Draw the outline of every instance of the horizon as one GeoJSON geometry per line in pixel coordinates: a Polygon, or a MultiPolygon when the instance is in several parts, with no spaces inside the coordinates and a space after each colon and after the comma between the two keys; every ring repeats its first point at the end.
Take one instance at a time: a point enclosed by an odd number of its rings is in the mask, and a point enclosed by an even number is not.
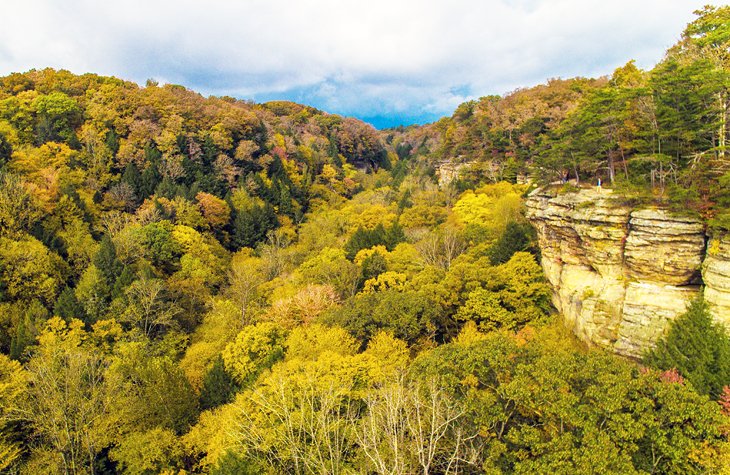
{"type": "Polygon", "coordinates": [[[450,115],[460,103],[488,95],[504,95],[516,89],[541,84],[553,78],[601,77],[633,59],[642,70],[656,65],[706,1],[652,0],[635,5],[627,0],[613,2],[569,0],[491,0],[487,2],[460,0],[454,3],[373,0],[367,4],[348,2],[333,4],[324,0],[289,1],[202,2],[191,0],[182,2],[129,0],[121,10],[118,5],[92,4],[83,0],[11,0],[5,10],[10,22],[0,33],[0,75],[48,67],[117,77],[143,85],[147,79],[183,86],[207,96],[228,96],[260,103],[276,100],[289,100],[335,114],[358,118],[379,129],[429,123],[450,115]]]}

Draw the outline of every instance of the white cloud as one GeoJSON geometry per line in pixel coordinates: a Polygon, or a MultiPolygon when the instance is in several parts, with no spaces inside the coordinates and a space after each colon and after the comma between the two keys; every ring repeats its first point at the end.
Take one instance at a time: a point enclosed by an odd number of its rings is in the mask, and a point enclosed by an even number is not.
{"type": "Polygon", "coordinates": [[[692,10],[702,7],[706,0],[612,0],[439,0],[129,0],[125,2],[102,2],[95,0],[4,0],[3,5],[4,28],[0,30],[0,74],[50,66],[80,72],[110,74],[140,82],[151,76],[188,86],[206,93],[261,97],[288,96],[336,112],[365,116],[395,114],[447,113],[468,95],[503,93],[520,86],[527,86],[555,77],[603,75],[632,58],[642,67],[651,67],[676,40],[686,23],[692,20],[692,10]]]}

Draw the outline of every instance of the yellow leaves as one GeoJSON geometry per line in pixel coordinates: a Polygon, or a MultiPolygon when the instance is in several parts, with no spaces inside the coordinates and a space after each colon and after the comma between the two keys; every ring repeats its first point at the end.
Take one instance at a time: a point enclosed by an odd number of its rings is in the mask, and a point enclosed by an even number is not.
{"type": "Polygon", "coordinates": [[[350,220],[350,229],[353,231],[360,227],[367,229],[373,229],[379,224],[386,226],[390,226],[395,220],[396,216],[391,207],[380,204],[373,204],[368,206],[358,207],[351,210],[353,213],[350,220]]]}
{"type": "Polygon", "coordinates": [[[487,185],[474,191],[469,190],[464,193],[453,207],[453,212],[457,222],[464,226],[475,225],[486,229],[491,236],[495,237],[502,233],[508,223],[522,219],[522,202],[521,195],[524,190],[524,185],[514,185],[503,182],[487,185]]]}
{"type": "Polygon", "coordinates": [[[222,150],[228,150],[232,148],[233,144],[231,133],[227,126],[222,123],[217,123],[210,129],[209,134],[212,141],[215,146],[222,150]]]}
{"type": "Polygon", "coordinates": [[[485,340],[487,338],[485,333],[480,332],[477,327],[476,322],[469,320],[471,321],[467,321],[454,341],[455,343],[465,345],[467,346],[479,341],[485,340]]]}
{"type": "Polygon", "coordinates": [[[25,176],[30,190],[37,199],[42,203],[48,212],[54,207],[52,203],[58,196],[61,184],[61,177],[68,181],[67,175],[70,171],[67,164],[78,154],[65,144],[50,142],[44,144],[37,148],[23,148],[15,151],[12,160],[8,165],[11,170],[21,173],[25,176]]]}
{"type": "Polygon", "coordinates": [[[203,317],[203,321],[196,329],[191,338],[192,342],[181,361],[180,366],[193,387],[199,390],[202,386],[203,378],[211,363],[226,346],[237,335],[241,328],[240,319],[240,310],[231,300],[220,298],[213,298],[211,304],[211,308],[203,317]]]}
{"type": "Polygon", "coordinates": [[[123,337],[124,332],[120,324],[114,319],[110,319],[106,320],[99,320],[92,325],[92,330],[91,337],[96,345],[100,348],[106,351],[111,351],[113,345],[123,337]]]}
{"type": "Polygon", "coordinates": [[[41,347],[42,351],[53,351],[57,345],[62,345],[68,348],[80,346],[88,335],[84,330],[84,322],[73,318],[68,324],[59,317],[54,316],[47,321],[42,332],[38,337],[38,342],[41,347]]]}
{"type": "Polygon", "coordinates": [[[192,253],[196,255],[210,253],[209,248],[201,234],[194,229],[183,225],[177,225],[173,227],[171,235],[174,241],[178,243],[185,253],[192,253]]]}
{"type": "Polygon", "coordinates": [[[234,207],[238,211],[247,211],[251,209],[256,206],[264,206],[264,201],[257,197],[253,197],[249,194],[245,188],[239,187],[232,191],[231,201],[234,207]]]}
{"type": "MultiPolygon", "coordinates": [[[[233,403],[219,407],[210,411],[206,411],[201,414],[196,425],[186,434],[181,438],[187,453],[196,454],[206,454],[199,463],[204,467],[213,467],[221,456],[235,444],[235,431],[240,410],[237,404],[233,403]]],[[[209,472],[204,469],[204,473],[209,472]]]]}
{"type": "Polygon", "coordinates": [[[330,185],[334,185],[337,180],[337,176],[338,172],[333,166],[329,164],[324,164],[322,171],[319,176],[320,180],[325,184],[330,185]]]}
{"type": "Polygon", "coordinates": [[[0,238],[0,266],[3,270],[0,276],[0,281],[4,284],[6,296],[16,299],[26,299],[39,298],[48,303],[54,302],[62,280],[62,272],[66,269],[65,264],[61,258],[47,249],[41,242],[30,236],[24,236],[19,240],[12,240],[5,238],[0,238]]]}
{"type": "Polygon", "coordinates": [[[266,319],[277,323],[285,328],[292,328],[299,325],[311,323],[315,318],[325,311],[337,304],[339,300],[334,288],[328,285],[308,285],[290,297],[277,299],[271,306],[266,314],[266,319]]]}
{"type": "Polygon", "coordinates": [[[377,245],[367,249],[361,249],[356,255],[354,259],[354,263],[361,266],[366,259],[376,253],[378,253],[386,259],[389,253],[384,245],[377,245]]]}
{"type": "Polygon", "coordinates": [[[329,352],[342,356],[349,356],[355,354],[359,345],[355,339],[345,330],[339,327],[328,327],[318,324],[312,324],[312,325],[294,328],[285,343],[286,351],[286,357],[288,360],[297,358],[309,360],[317,359],[319,355],[329,352]]]}
{"type": "Polygon", "coordinates": [[[156,473],[173,475],[177,471],[171,470],[183,456],[184,452],[179,440],[173,431],[158,427],[140,432],[133,432],[122,439],[110,452],[110,457],[123,469],[124,473],[135,474],[156,473]]]}
{"type": "Polygon", "coordinates": [[[423,269],[423,264],[419,253],[415,246],[409,243],[399,243],[393,250],[385,255],[387,266],[389,270],[404,274],[409,278],[411,278],[423,269]]]}
{"type": "Polygon", "coordinates": [[[299,167],[296,161],[286,158],[282,158],[282,164],[284,169],[289,179],[297,186],[301,186],[303,180],[303,176],[300,172],[299,167]]]}
{"type": "Polygon", "coordinates": [[[395,338],[392,334],[382,331],[374,336],[369,342],[366,351],[362,354],[372,357],[373,368],[370,373],[371,381],[381,381],[395,376],[400,372],[404,372],[410,359],[408,346],[405,341],[395,338]]]}
{"type": "Polygon", "coordinates": [[[268,367],[283,356],[283,343],[285,331],[276,324],[269,322],[263,322],[258,324],[245,327],[238,335],[234,341],[226,346],[221,355],[226,369],[240,384],[250,383],[255,376],[262,370],[268,367]]]}
{"type": "Polygon", "coordinates": [[[391,271],[387,271],[378,275],[376,278],[372,278],[365,281],[362,292],[367,293],[378,292],[388,290],[400,290],[404,289],[406,281],[406,275],[401,273],[391,271]]]}

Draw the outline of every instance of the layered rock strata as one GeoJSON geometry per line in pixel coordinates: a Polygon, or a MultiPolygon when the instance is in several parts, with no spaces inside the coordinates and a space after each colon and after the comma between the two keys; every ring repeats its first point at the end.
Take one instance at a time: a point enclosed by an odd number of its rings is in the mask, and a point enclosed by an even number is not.
{"type": "Polygon", "coordinates": [[[701,285],[705,285],[705,298],[711,304],[714,317],[730,326],[730,240],[711,239],[708,246],[703,223],[695,218],[677,215],[662,209],[636,209],[620,203],[609,190],[593,189],[561,194],[547,189],[538,189],[527,200],[527,216],[537,230],[544,271],[554,290],[553,302],[577,336],[583,340],[630,357],[640,357],[662,334],[671,320],[685,311],[687,303],[697,294],[701,285]]]}

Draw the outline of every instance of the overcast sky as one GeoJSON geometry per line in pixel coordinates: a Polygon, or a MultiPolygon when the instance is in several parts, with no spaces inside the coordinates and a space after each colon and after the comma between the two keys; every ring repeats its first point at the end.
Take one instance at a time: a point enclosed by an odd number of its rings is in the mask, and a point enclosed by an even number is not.
{"type": "Polygon", "coordinates": [[[678,38],[685,25],[694,18],[692,12],[710,0],[382,0],[137,0],[115,1],[93,0],[3,0],[0,34],[0,75],[37,68],[51,67],[67,69],[75,73],[94,72],[144,83],[147,78],[184,85],[206,95],[226,95],[255,100],[289,99],[332,112],[359,117],[381,126],[428,122],[451,113],[460,102],[490,94],[503,94],[516,88],[534,85],[553,77],[600,76],[634,58],[642,68],[651,68],[678,38]]]}

